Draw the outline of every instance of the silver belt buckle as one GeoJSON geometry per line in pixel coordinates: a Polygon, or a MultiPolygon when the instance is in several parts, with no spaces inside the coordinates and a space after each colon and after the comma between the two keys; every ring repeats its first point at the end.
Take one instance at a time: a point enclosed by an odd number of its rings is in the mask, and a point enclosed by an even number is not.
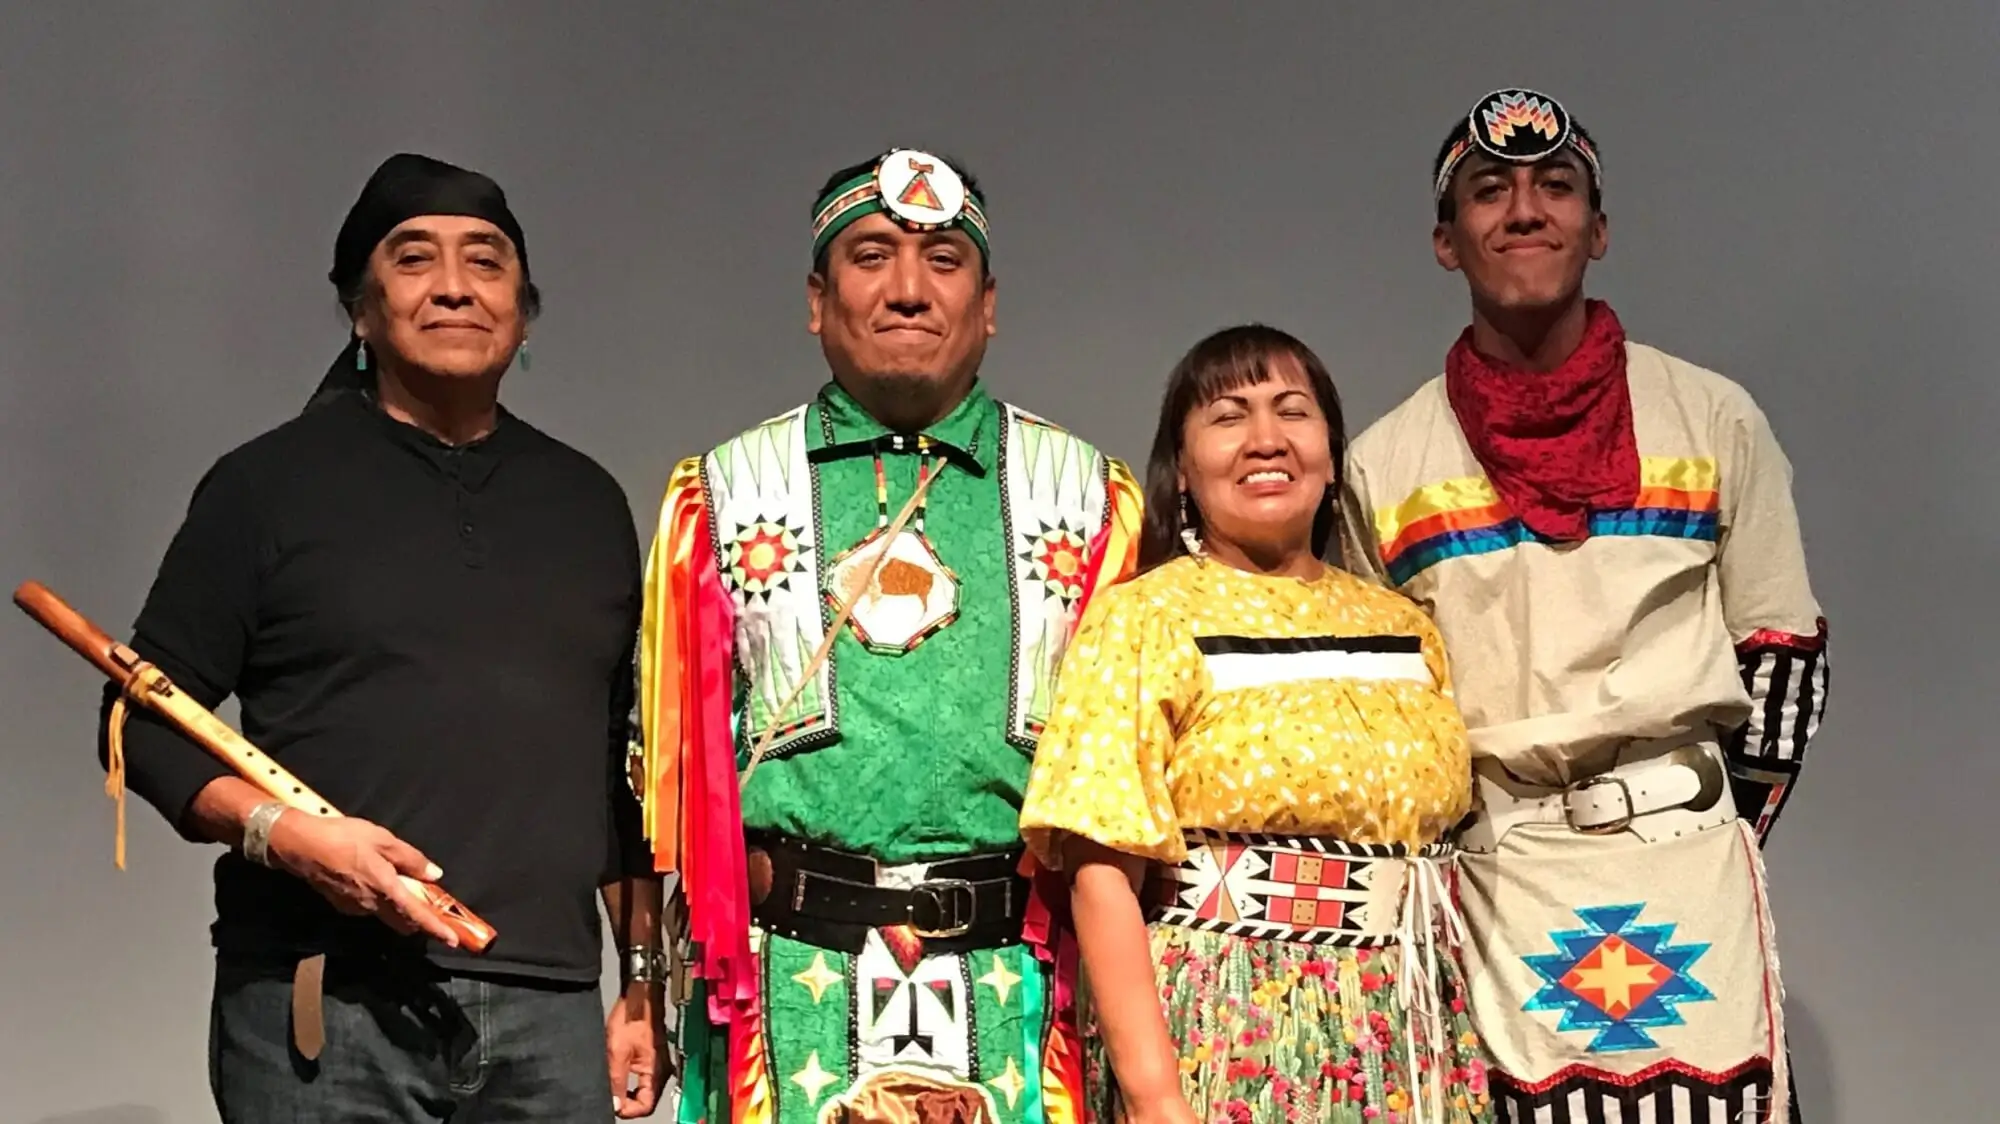
{"type": "Polygon", "coordinates": [[[1565,818],[1572,829],[1582,834],[1595,835],[1617,834],[1629,828],[1636,815],[1629,787],[1623,778],[1610,773],[1594,775],[1569,787],[1565,792],[1564,806],[1565,818]],[[1594,788],[1607,786],[1615,787],[1624,805],[1624,812],[1607,824],[1582,826],[1575,823],[1573,807],[1569,799],[1575,794],[1594,788]]]}
{"type": "Polygon", "coordinates": [[[976,915],[976,898],[972,883],[963,879],[929,879],[912,886],[908,920],[918,936],[928,939],[946,939],[963,935],[970,930],[976,915]]]}

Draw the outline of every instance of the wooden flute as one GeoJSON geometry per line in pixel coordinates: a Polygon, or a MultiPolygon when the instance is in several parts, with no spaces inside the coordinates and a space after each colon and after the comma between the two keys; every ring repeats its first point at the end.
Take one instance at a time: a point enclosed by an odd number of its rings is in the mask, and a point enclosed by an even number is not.
{"type": "MultiPolygon", "coordinates": [[[[31,580],[19,586],[12,597],[19,608],[121,687],[125,697],[157,713],[248,782],[289,808],[311,815],[330,818],[341,816],[324,798],[171,682],[164,672],[103,631],[42,584],[31,580]]],[[[497,935],[493,928],[438,885],[402,875],[404,883],[441,916],[459,938],[460,946],[474,953],[484,952],[497,935]]],[[[114,738],[123,715],[113,715],[114,738]]],[[[116,761],[112,772],[123,773],[116,761]]]]}

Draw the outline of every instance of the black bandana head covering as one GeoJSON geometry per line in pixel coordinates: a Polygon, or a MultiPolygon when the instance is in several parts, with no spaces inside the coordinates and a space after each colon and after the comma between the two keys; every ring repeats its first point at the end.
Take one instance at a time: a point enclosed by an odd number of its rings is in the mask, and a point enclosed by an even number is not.
{"type": "Polygon", "coordinates": [[[1457,166],[1476,151],[1499,161],[1532,165],[1567,147],[1577,153],[1585,165],[1594,192],[1602,192],[1602,174],[1596,147],[1589,135],[1554,98],[1533,90],[1514,88],[1494,91],[1480,100],[1454,128],[1439,151],[1432,168],[1434,205],[1442,205],[1457,166]]]}
{"type": "MultiPolygon", "coordinates": [[[[492,178],[424,155],[401,153],[386,159],[372,174],[346,216],[336,238],[333,264],[327,276],[344,303],[359,298],[373,250],[394,228],[412,218],[425,215],[448,215],[481,218],[499,228],[513,243],[521,265],[528,311],[532,312],[536,302],[524,233],[509,207],[504,192],[492,178]]],[[[355,366],[360,340],[352,335],[306,406],[308,410],[343,393],[366,388],[373,379],[355,366]]]]}

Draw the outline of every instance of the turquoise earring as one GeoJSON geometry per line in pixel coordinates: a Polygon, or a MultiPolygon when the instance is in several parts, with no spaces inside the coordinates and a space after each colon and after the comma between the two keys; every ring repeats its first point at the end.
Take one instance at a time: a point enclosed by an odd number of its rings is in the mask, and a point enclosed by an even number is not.
{"type": "Polygon", "coordinates": [[[357,371],[364,371],[368,370],[367,353],[367,346],[363,340],[357,344],[355,366],[357,371]]]}
{"type": "Polygon", "coordinates": [[[531,355],[527,344],[524,340],[519,349],[518,356],[521,368],[525,371],[531,369],[531,355]]]}

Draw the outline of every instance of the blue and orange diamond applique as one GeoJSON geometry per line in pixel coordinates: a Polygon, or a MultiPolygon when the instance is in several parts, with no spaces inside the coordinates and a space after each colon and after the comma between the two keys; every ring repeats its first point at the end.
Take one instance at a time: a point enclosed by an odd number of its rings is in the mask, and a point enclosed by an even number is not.
{"type": "Polygon", "coordinates": [[[1550,932],[1550,938],[1562,952],[1522,957],[1546,984],[1524,1006],[1528,1011],[1562,1011],[1558,1031],[1596,1031],[1588,1051],[1602,1053],[1652,1048],[1658,1044],[1645,1028],[1685,1025],[1677,1004],[1715,1000],[1714,994],[1687,971],[1711,947],[1708,943],[1672,945],[1673,924],[1635,925],[1644,903],[1575,910],[1586,928],[1550,932]]]}

